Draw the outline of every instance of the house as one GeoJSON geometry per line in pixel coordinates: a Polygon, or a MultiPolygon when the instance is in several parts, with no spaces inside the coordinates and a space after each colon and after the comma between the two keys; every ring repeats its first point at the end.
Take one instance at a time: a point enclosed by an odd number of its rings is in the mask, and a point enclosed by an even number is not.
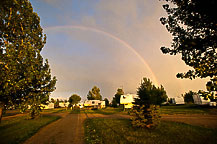
{"type": "Polygon", "coordinates": [[[105,108],[105,101],[95,100],[88,100],[84,101],[84,102],[83,106],[87,108],[97,108],[95,109],[101,108],[105,108]]]}
{"type": "Polygon", "coordinates": [[[121,95],[120,100],[120,104],[123,104],[124,105],[124,109],[132,108],[134,104],[132,103],[136,100],[133,99],[138,98],[138,95],[134,94],[127,94],[125,95],[121,95]]]}

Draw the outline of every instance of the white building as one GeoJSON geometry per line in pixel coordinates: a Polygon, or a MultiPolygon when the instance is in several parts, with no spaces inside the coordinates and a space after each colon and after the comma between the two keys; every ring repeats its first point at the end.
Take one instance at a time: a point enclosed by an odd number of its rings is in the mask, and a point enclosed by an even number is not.
{"type": "Polygon", "coordinates": [[[184,99],[183,97],[176,97],[175,100],[175,104],[185,104],[184,99]]]}
{"type": "Polygon", "coordinates": [[[120,100],[120,104],[123,104],[125,109],[128,108],[132,108],[134,104],[132,103],[136,100],[133,99],[138,98],[138,95],[134,94],[127,94],[125,95],[121,95],[120,100]]]}
{"type": "Polygon", "coordinates": [[[43,110],[44,109],[53,109],[54,107],[54,103],[50,103],[47,105],[41,104],[43,110]]]}
{"type": "Polygon", "coordinates": [[[64,108],[69,106],[69,102],[64,103],[66,102],[59,102],[59,107],[63,107],[64,108]]]}
{"type": "Polygon", "coordinates": [[[207,100],[203,99],[205,98],[197,94],[194,94],[193,97],[194,103],[200,105],[209,105],[210,101],[209,97],[207,100]]]}
{"type": "Polygon", "coordinates": [[[87,107],[92,108],[105,108],[105,101],[95,100],[88,100],[84,101],[84,102],[83,106],[89,108],[87,107]]]}

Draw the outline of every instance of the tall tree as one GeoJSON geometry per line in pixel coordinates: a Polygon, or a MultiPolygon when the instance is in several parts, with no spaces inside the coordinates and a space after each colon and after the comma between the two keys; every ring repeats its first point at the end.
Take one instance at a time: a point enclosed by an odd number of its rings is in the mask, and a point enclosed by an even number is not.
{"type": "Polygon", "coordinates": [[[48,101],[50,93],[55,89],[56,78],[51,78],[51,75],[48,62],[47,60],[44,61],[40,53],[46,42],[46,37],[43,33],[40,24],[40,19],[35,11],[34,13],[30,2],[27,0],[2,0],[0,4],[0,66],[1,70],[0,77],[0,109],[1,109],[10,104],[18,104],[22,107],[31,106],[30,116],[32,118],[39,113],[40,108],[40,104],[45,103],[48,101]]]}
{"type": "Polygon", "coordinates": [[[98,87],[94,86],[91,91],[88,92],[87,99],[90,100],[102,100],[102,97],[100,93],[100,89],[98,87]]]}
{"type": "Polygon", "coordinates": [[[166,54],[175,55],[180,53],[182,56],[182,60],[189,66],[194,69],[189,71],[185,73],[181,73],[177,74],[177,78],[188,78],[192,79],[197,77],[204,78],[210,77],[211,81],[207,83],[207,87],[214,87],[213,90],[217,91],[217,40],[217,17],[216,13],[217,1],[215,0],[164,0],[168,2],[167,4],[163,5],[163,7],[166,11],[168,15],[168,18],[162,17],[160,20],[163,25],[165,25],[169,33],[171,33],[173,37],[173,41],[171,47],[172,48],[161,47],[162,52],[166,54]]]}
{"type": "Polygon", "coordinates": [[[80,102],[81,98],[79,95],[75,94],[71,95],[73,96],[70,96],[69,100],[68,100],[70,104],[70,106],[74,106],[72,105],[77,104],[80,102]]]}
{"type": "Polygon", "coordinates": [[[124,93],[123,89],[119,88],[118,88],[116,93],[114,97],[115,100],[117,104],[120,104],[120,99],[121,95],[124,95],[124,93]]]}

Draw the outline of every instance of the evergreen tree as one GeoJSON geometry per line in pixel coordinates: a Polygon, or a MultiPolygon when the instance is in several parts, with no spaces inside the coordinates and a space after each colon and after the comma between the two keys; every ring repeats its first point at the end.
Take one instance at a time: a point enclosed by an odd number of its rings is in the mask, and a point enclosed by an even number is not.
{"type": "Polygon", "coordinates": [[[46,42],[46,37],[43,33],[40,24],[40,19],[36,13],[34,12],[30,2],[27,0],[2,0],[0,4],[0,66],[1,70],[0,77],[0,109],[5,108],[3,107],[12,104],[18,104],[22,108],[26,108],[28,104],[31,106],[30,117],[33,118],[39,113],[40,108],[40,104],[45,103],[48,101],[50,93],[55,89],[56,78],[51,78],[51,75],[47,59],[44,61],[40,53],[46,42]]]}
{"type": "Polygon", "coordinates": [[[102,100],[102,97],[100,93],[100,89],[98,87],[94,86],[91,91],[88,92],[87,99],[90,100],[102,100]]]}
{"type": "Polygon", "coordinates": [[[167,97],[166,92],[163,87],[163,86],[157,88],[156,86],[152,84],[151,80],[146,78],[143,78],[143,81],[138,89],[137,94],[139,98],[136,98],[134,103],[135,105],[132,110],[131,113],[132,117],[133,115],[132,121],[132,125],[137,127],[141,127],[152,128],[156,127],[160,121],[159,120],[160,116],[159,111],[159,105],[160,105],[167,100],[167,97]]]}

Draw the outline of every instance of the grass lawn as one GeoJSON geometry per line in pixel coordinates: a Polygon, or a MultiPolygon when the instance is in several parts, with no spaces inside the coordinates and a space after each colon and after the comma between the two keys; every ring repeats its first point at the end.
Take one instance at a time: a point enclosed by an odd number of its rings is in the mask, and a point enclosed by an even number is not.
{"type": "Polygon", "coordinates": [[[14,118],[9,119],[7,120],[3,120],[1,124],[0,122],[0,143],[3,144],[13,144],[20,143],[24,141],[30,137],[35,133],[42,127],[60,118],[61,117],[54,116],[50,116],[42,115],[42,116],[33,120],[28,120],[27,121],[26,116],[22,116],[14,118]]]}
{"type": "Polygon", "coordinates": [[[107,107],[103,109],[99,109],[93,110],[87,109],[81,110],[81,113],[96,114],[96,113],[101,114],[107,115],[118,114],[116,113],[121,114],[127,114],[127,112],[124,112],[122,108],[115,108],[111,107],[107,107]]]}
{"type": "Polygon", "coordinates": [[[160,109],[161,113],[164,114],[217,114],[217,108],[207,107],[195,105],[175,105],[173,106],[162,106],[160,109]]]}
{"type": "Polygon", "coordinates": [[[147,143],[151,144],[164,143],[178,144],[176,143],[185,144],[191,144],[212,143],[212,144],[217,142],[217,130],[204,128],[196,126],[193,126],[181,123],[171,122],[162,121],[160,125],[156,129],[152,130],[143,129],[139,128],[133,128],[129,119],[102,119],[98,118],[96,119],[87,119],[85,122],[85,142],[88,144],[96,143],[102,144],[100,143],[108,144],[112,143],[113,144],[129,144],[133,143],[138,144],[147,143]]]}

